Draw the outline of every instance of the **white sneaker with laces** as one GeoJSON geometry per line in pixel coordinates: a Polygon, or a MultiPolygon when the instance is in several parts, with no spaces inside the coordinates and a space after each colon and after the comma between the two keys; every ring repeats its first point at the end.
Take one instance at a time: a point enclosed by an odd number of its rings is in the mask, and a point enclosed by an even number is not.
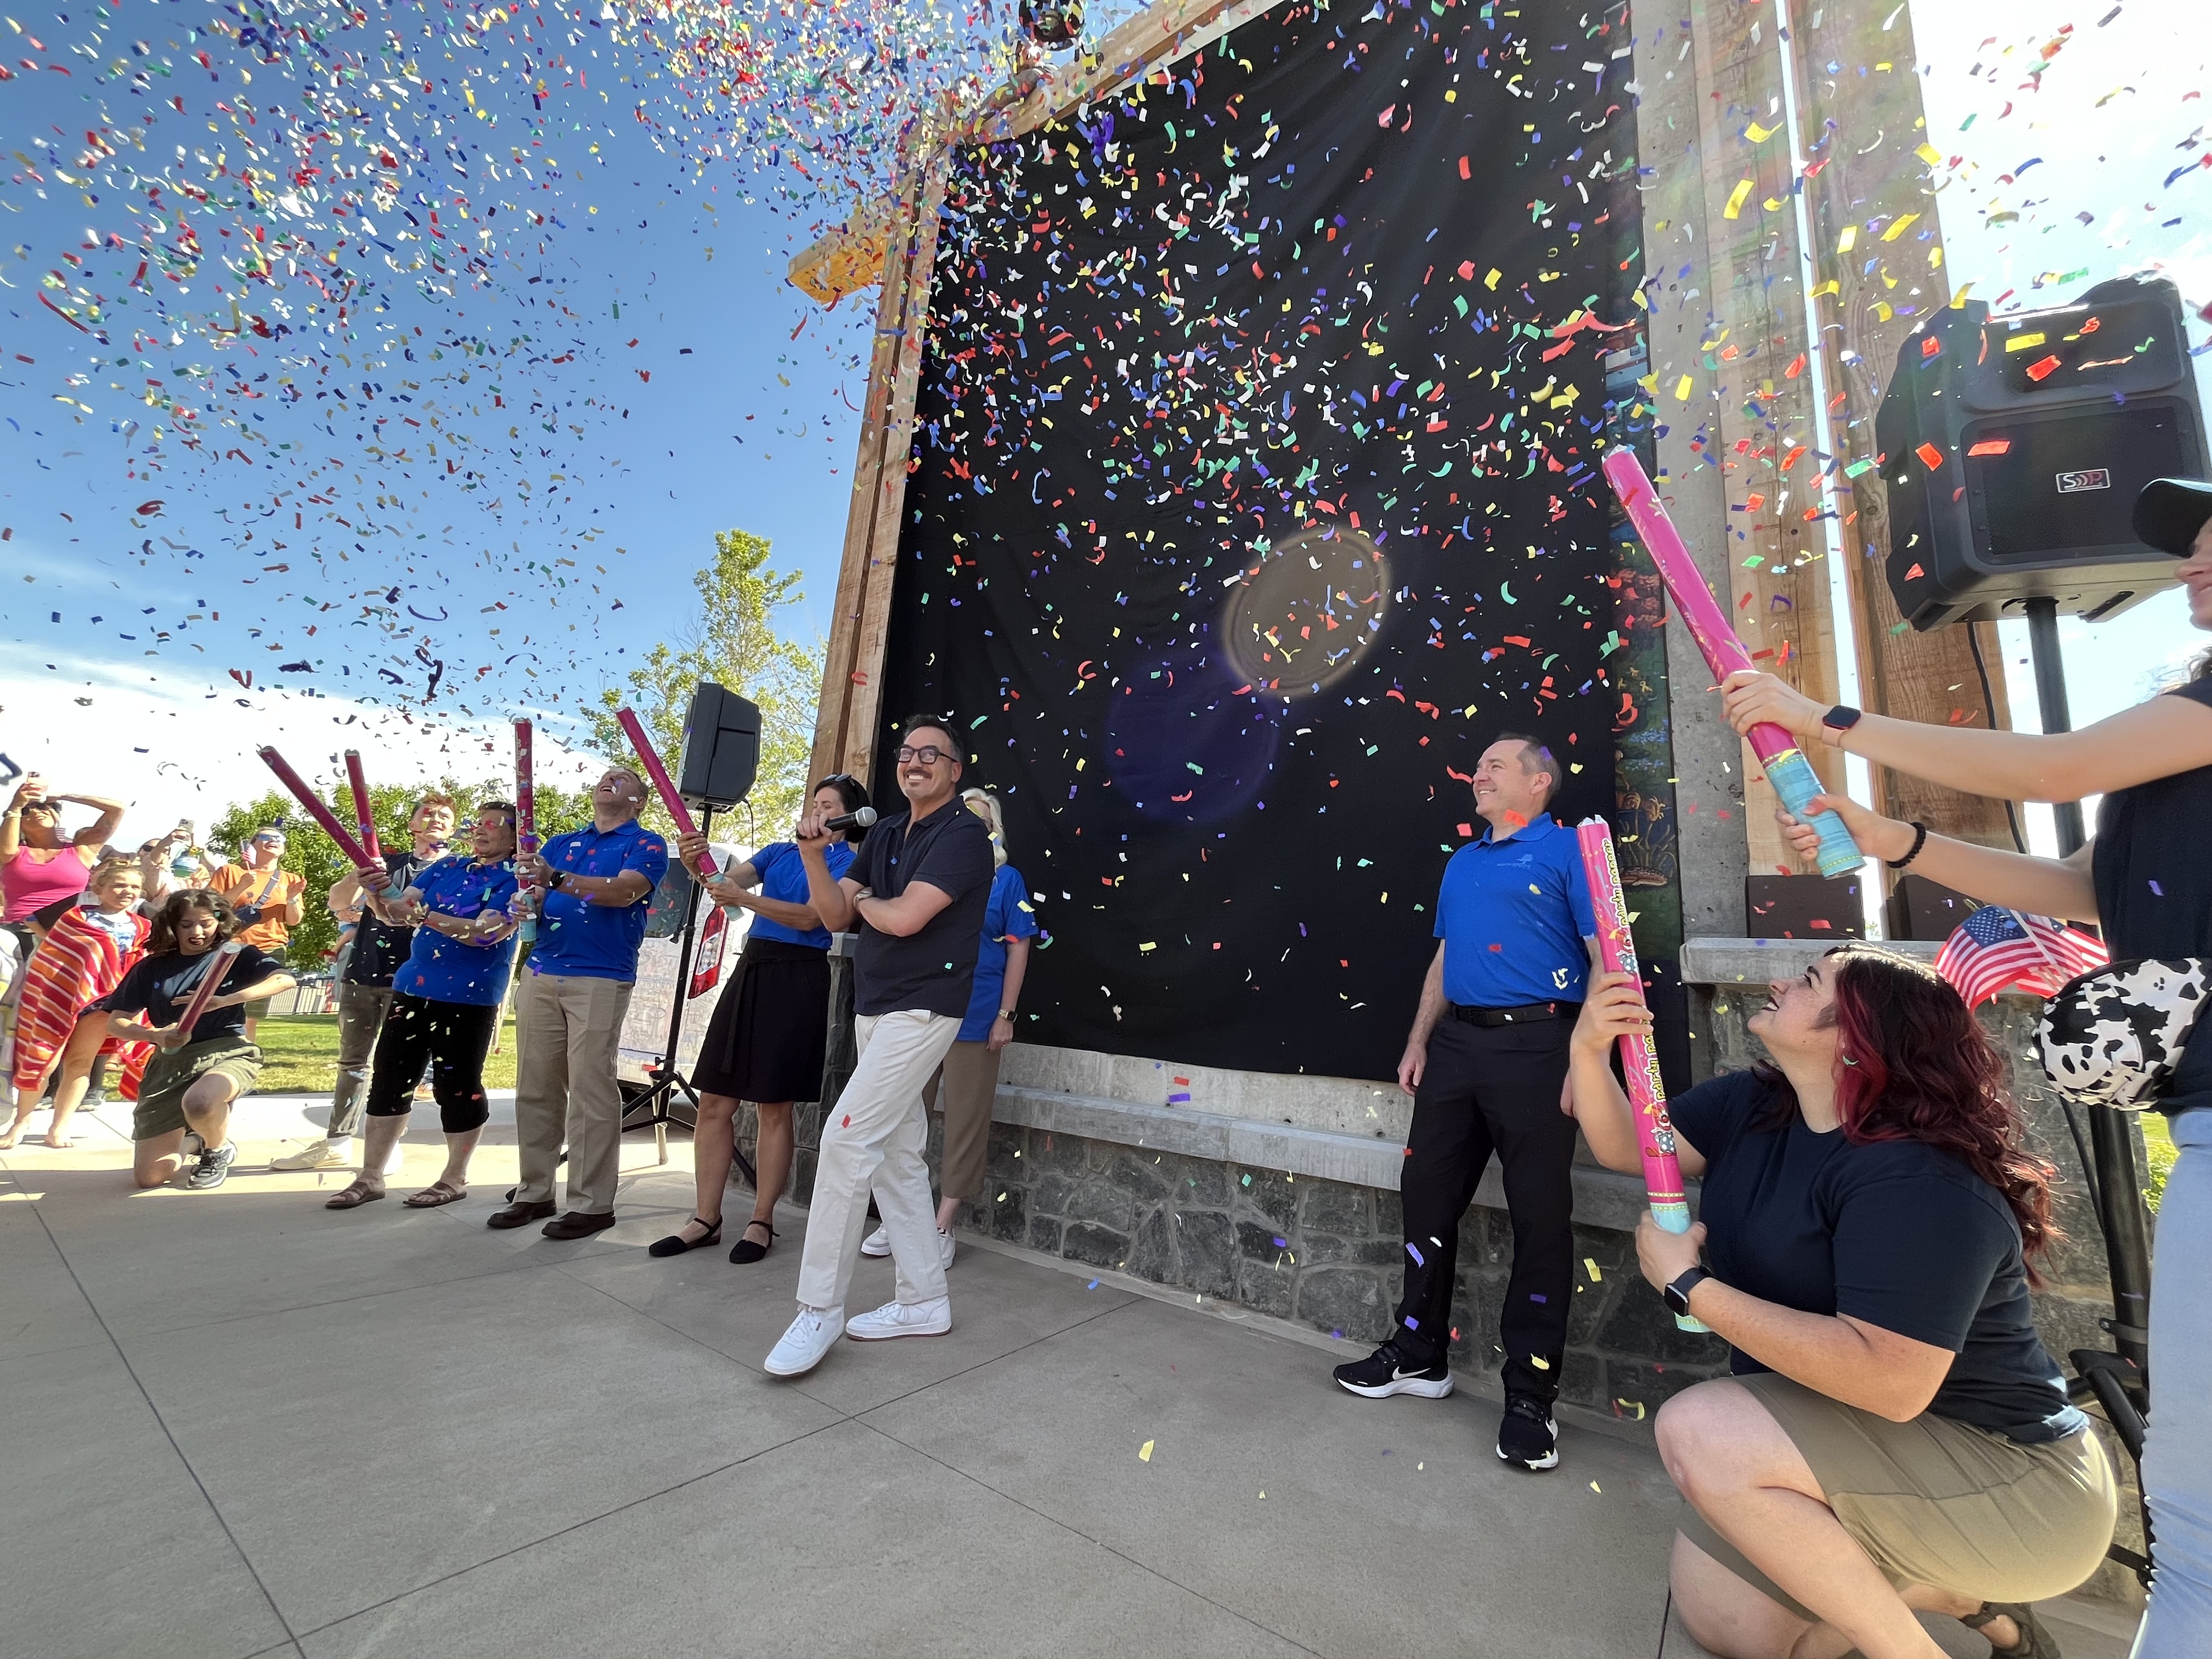
{"type": "Polygon", "coordinates": [[[346,1154],[333,1148],[326,1139],[319,1139],[309,1143],[296,1152],[271,1159],[269,1166],[273,1171],[296,1172],[343,1167],[349,1162],[346,1154]]]}
{"type": "Polygon", "coordinates": [[[954,1237],[949,1231],[939,1229],[936,1234],[940,1247],[943,1267],[948,1271],[953,1261],[957,1247],[954,1237]]]}
{"type": "Polygon", "coordinates": [[[797,1316],[763,1363],[763,1369],[773,1376],[793,1376],[806,1374],[820,1363],[836,1340],[844,1322],[842,1308],[823,1309],[800,1304],[797,1316]]]}
{"type": "Polygon", "coordinates": [[[892,1254],[886,1227],[880,1226],[863,1240],[860,1249],[862,1255],[872,1258],[887,1258],[892,1254]]]}
{"type": "Polygon", "coordinates": [[[849,1337],[862,1340],[942,1334],[951,1331],[952,1322],[948,1296],[914,1305],[893,1301],[871,1312],[857,1316],[845,1323],[845,1333],[849,1337]]]}

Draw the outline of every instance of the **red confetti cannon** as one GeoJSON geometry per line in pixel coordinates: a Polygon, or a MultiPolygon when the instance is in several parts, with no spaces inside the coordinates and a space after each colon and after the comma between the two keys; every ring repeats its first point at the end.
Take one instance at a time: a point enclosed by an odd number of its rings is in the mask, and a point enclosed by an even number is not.
{"type": "MultiPolygon", "coordinates": [[[[634,711],[626,706],[617,710],[616,718],[632,743],[633,748],[681,834],[696,833],[696,821],[679,795],[661,760],[634,711]]],[[[698,867],[701,876],[712,879],[720,874],[711,852],[702,854],[698,867]]]]}
{"type": "Polygon", "coordinates": [[[187,1039],[214,995],[220,982],[227,975],[233,960],[245,947],[236,940],[226,940],[216,946],[210,954],[213,959],[210,962],[177,1024],[177,1030],[187,1039]]]}
{"type": "MultiPolygon", "coordinates": [[[[516,786],[515,816],[517,853],[526,855],[537,854],[540,845],[535,827],[533,726],[528,719],[514,721],[516,786]]],[[[523,920],[518,931],[521,944],[526,947],[535,939],[536,916],[534,913],[523,920]]],[[[537,884],[532,883],[527,889],[534,900],[538,894],[537,884]]]]}
{"type": "Polygon", "coordinates": [[[373,811],[360,753],[355,750],[347,750],[343,755],[355,811],[359,841],[373,861],[382,864],[382,856],[374,824],[373,811]]]}
{"type": "Polygon", "coordinates": [[[362,844],[273,746],[262,746],[258,751],[259,756],[319,826],[357,867],[382,868],[382,860],[362,844]]]}
{"type": "MultiPolygon", "coordinates": [[[[1629,1095],[1634,1107],[1648,1201],[1655,1221],[1669,1233],[1686,1233],[1692,1223],[1656,1054],[1648,1036],[1628,1033],[1618,1040],[1629,1095]]],[[[1577,823],[1577,836],[1597,926],[1601,962],[1606,972],[1626,974],[1641,980],[1608,823],[1595,816],[1577,823]]],[[[1710,1328],[1686,1314],[1676,1316],[1678,1328],[1701,1333],[1710,1328]]]]}

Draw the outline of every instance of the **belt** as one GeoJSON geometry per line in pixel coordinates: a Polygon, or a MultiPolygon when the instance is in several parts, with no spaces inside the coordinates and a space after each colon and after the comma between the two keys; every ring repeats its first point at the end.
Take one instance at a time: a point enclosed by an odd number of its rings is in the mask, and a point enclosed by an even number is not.
{"type": "Polygon", "coordinates": [[[1490,1028],[1554,1020],[1573,1020],[1579,1017],[1581,1003],[1555,1001],[1504,1007],[1489,1007],[1453,1004],[1449,1012],[1455,1019],[1480,1027],[1490,1028]]]}

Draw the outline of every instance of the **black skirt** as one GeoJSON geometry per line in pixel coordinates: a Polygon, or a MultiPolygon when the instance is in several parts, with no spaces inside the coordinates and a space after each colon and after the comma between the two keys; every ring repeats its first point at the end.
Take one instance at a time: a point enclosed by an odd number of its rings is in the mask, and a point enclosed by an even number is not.
{"type": "Polygon", "coordinates": [[[696,1090],[757,1103],[817,1100],[822,1091],[828,1030],[831,978],[826,951],[784,941],[748,939],[732,978],[717,1004],[691,1078],[696,1090]]]}

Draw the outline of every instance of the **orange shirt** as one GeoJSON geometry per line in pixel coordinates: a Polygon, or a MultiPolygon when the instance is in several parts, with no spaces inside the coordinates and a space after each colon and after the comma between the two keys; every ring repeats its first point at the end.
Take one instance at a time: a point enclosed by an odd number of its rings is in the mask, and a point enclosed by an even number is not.
{"type": "Polygon", "coordinates": [[[211,878],[209,887],[234,907],[257,907],[263,912],[259,918],[234,935],[241,942],[272,954],[279,954],[289,939],[289,929],[282,916],[283,908],[299,897],[305,889],[304,877],[276,868],[257,871],[234,862],[221,866],[211,878]]]}

